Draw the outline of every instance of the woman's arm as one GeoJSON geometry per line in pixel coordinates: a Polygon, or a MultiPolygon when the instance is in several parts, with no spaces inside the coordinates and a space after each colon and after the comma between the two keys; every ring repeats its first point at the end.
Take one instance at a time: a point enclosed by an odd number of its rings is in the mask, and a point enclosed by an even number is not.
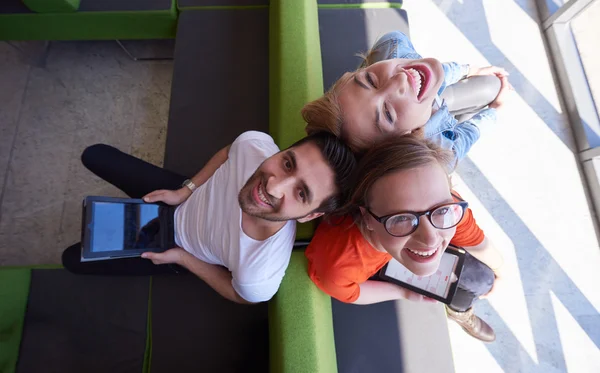
{"type": "Polygon", "coordinates": [[[495,277],[494,283],[491,290],[486,294],[480,298],[488,297],[496,288],[496,284],[503,279],[504,275],[503,266],[504,260],[501,254],[486,236],[483,241],[479,245],[462,247],[473,256],[485,264],[493,270],[495,277]]]}
{"type": "Polygon", "coordinates": [[[489,267],[495,272],[500,271],[501,267],[503,266],[504,260],[501,254],[493,244],[487,237],[484,237],[484,240],[479,244],[475,246],[468,246],[462,247],[470,254],[485,264],[489,267]]]}
{"type": "Polygon", "coordinates": [[[454,84],[461,80],[469,75],[470,71],[470,66],[467,64],[459,64],[455,62],[448,62],[442,64],[444,72],[444,87],[454,84]]]}
{"type": "Polygon", "coordinates": [[[351,303],[361,305],[378,303],[391,300],[404,299],[415,301],[437,302],[434,300],[409,290],[388,282],[376,281],[369,280],[359,285],[360,289],[360,293],[358,299],[351,303]]]}

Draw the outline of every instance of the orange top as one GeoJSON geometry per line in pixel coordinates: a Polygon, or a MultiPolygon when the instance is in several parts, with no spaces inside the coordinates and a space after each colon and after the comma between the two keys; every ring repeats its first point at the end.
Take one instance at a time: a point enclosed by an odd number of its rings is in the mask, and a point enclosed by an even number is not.
{"type": "MultiPolygon", "coordinates": [[[[350,217],[346,217],[340,224],[321,223],[318,228],[305,253],[309,263],[308,271],[311,279],[324,292],[341,301],[351,303],[358,299],[360,292],[359,284],[364,282],[374,275],[392,258],[389,254],[376,250],[363,236],[358,227],[354,225],[350,217]]],[[[457,246],[474,246],[480,244],[484,238],[484,233],[475,222],[471,210],[467,208],[463,220],[457,225],[456,234],[450,242],[457,246]]]]}

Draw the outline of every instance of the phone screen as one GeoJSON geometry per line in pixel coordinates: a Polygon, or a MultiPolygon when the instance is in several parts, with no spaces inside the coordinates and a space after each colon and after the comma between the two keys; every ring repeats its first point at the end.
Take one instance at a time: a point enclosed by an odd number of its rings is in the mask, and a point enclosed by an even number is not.
{"type": "Polygon", "coordinates": [[[392,259],[388,264],[385,271],[385,275],[399,281],[436,295],[443,298],[447,298],[452,283],[457,280],[455,273],[456,267],[460,258],[445,251],[442,256],[439,268],[435,273],[429,276],[418,276],[414,274],[396,260],[392,259]]]}

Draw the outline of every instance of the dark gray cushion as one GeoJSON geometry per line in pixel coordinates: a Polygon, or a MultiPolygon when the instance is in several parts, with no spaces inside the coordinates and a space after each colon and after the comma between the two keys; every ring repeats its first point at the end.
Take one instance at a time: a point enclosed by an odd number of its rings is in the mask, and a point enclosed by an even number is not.
{"type": "Polygon", "coordinates": [[[34,13],[20,0],[0,0],[0,14],[21,13],[34,13]]]}
{"type": "Polygon", "coordinates": [[[343,73],[356,70],[362,61],[356,54],[367,51],[379,37],[390,31],[398,30],[408,34],[408,19],[407,14],[403,9],[319,9],[319,26],[322,58],[324,85],[325,89],[329,88],[343,73]]]}
{"type": "Polygon", "coordinates": [[[253,130],[268,132],[269,113],[268,96],[268,9],[246,10],[191,10],[180,13],[175,50],[175,58],[164,166],[168,169],[184,175],[194,175],[220,149],[230,143],[244,131],[253,130]]]}
{"type": "Polygon", "coordinates": [[[384,2],[398,4],[402,4],[404,0],[318,0],[318,4],[353,4],[374,3],[382,3],[384,2]]]}
{"type": "Polygon", "coordinates": [[[388,302],[370,305],[358,305],[346,304],[332,299],[333,320],[338,369],[338,373],[359,372],[401,372],[402,360],[400,345],[399,327],[396,315],[395,302],[388,302]]]}
{"type": "Polygon", "coordinates": [[[363,372],[404,372],[411,373],[454,372],[453,361],[445,311],[441,304],[426,304],[401,300],[368,305],[354,305],[332,300],[333,319],[338,369],[338,373],[363,372]]]}
{"type": "Polygon", "coordinates": [[[178,0],[177,4],[179,8],[193,7],[212,6],[244,6],[265,5],[269,5],[269,0],[178,0]]]}
{"type": "Polygon", "coordinates": [[[78,11],[141,11],[164,10],[169,10],[172,5],[172,0],[81,0],[78,11]]]}
{"type": "Polygon", "coordinates": [[[77,276],[61,269],[43,270],[32,270],[31,287],[17,369],[17,373],[59,372],[63,373],[124,372],[138,373],[142,371],[146,345],[147,320],[150,277],[77,276]]]}
{"type": "Polygon", "coordinates": [[[244,372],[268,372],[268,330],[267,303],[252,305],[240,305],[223,298],[205,283],[190,273],[176,276],[154,276],[152,287],[152,356],[151,373],[244,372]]]}

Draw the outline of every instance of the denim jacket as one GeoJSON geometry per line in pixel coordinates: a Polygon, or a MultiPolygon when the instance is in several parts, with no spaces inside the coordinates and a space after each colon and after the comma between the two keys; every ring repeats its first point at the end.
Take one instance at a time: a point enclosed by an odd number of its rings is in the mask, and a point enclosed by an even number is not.
{"type": "MultiPolygon", "coordinates": [[[[492,125],[496,120],[496,109],[484,109],[467,121],[459,123],[448,110],[446,104],[442,102],[439,110],[434,113],[424,126],[425,137],[433,141],[442,147],[448,149],[452,149],[455,156],[454,166],[467,154],[473,144],[479,139],[481,129],[492,125]]],[[[422,58],[415,50],[409,38],[400,31],[394,31],[386,34],[377,41],[369,55],[365,64],[369,65],[379,61],[395,58],[416,59],[422,58]]],[[[469,66],[451,62],[442,64],[445,78],[438,92],[439,96],[446,87],[459,81],[467,75],[469,66]]]]}

